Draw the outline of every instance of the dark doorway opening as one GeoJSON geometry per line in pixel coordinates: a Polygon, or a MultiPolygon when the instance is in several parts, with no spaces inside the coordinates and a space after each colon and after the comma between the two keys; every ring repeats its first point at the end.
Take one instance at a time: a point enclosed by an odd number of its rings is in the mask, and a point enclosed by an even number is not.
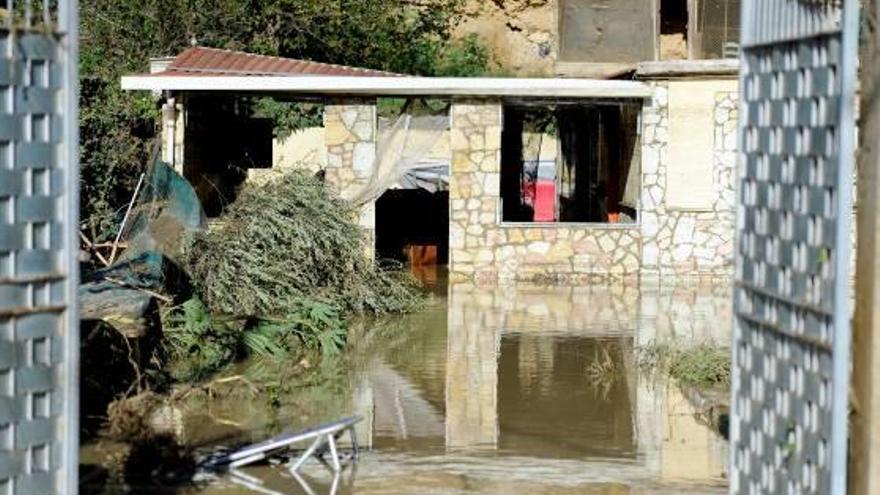
{"type": "Polygon", "coordinates": [[[446,265],[448,260],[448,208],[449,200],[447,191],[429,192],[423,189],[392,189],[385,192],[376,202],[376,253],[379,260],[393,260],[413,266],[436,265],[446,265]]]}
{"type": "Polygon", "coordinates": [[[662,0],[660,10],[660,60],[689,59],[688,44],[690,40],[688,34],[689,21],[687,0],[662,0]]]}
{"type": "Polygon", "coordinates": [[[272,166],[272,141],[273,123],[271,119],[254,117],[248,102],[240,98],[208,95],[192,95],[186,100],[187,116],[185,127],[185,142],[183,162],[183,175],[193,186],[205,212],[208,217],[217,217],[236,199],[239,189],[246,179],[248,168],[268,168],[272,166]]]}

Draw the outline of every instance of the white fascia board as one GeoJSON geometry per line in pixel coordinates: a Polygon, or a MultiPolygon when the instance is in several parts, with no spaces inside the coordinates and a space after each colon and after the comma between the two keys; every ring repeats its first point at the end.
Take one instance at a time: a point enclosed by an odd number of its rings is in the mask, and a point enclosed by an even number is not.
{"type": "Polygon", "coordinates": [[[272,92],[330,95],[421,96],[489,96],[599,98],[647,98],[652,96],[652,88],[642,82],[615,80],[533,78],[463,78],[399,77],[288,76],[123,76],[121,82],[123,90],[181,91],[272,92]]]}

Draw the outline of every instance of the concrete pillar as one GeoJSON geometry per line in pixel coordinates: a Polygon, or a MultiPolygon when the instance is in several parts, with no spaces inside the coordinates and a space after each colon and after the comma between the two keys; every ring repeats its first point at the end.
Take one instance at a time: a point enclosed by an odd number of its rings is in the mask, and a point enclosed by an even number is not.
{"type": "MultiPolygon", "coordinates": [[[[376,147],[378,128],[375,98],[343,98],[325,101],[324,124],[326,155],[325,182],[344,199],[349,200],[355,199],[370,182],[373,175],[377,151],[376,147]]],[[[370,201],[363,205],[359,213],[358,223],[363,228],[370,260],[375,256],[375,201],[370,201]]]]}

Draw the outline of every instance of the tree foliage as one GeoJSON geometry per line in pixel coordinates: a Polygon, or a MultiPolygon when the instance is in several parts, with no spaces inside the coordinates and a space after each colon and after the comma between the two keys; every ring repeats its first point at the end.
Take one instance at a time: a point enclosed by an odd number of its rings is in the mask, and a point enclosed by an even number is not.
{"type": "MultiPolygon", "coordinates": [[[[93,0],[81,3],[81,110],[82,216],[91,222],[98,238],[110,236],[118,208],[124,205],[149,155],[156,132],[157,107],[149,94],[121,92],[118,78],[126,73],[147,71],[149,57],[174,55],[192,44],[351,65],[418,75],[480,75],[487,70],[489,55],[485,47],[474,37],[453,40],[451,34],[462,13],[464,0],[93,0]]],[[[269,104],[263,109],[284,127],[294,127],[304,119],[314,119],[314,110],[301,114],[269,104]]]]}

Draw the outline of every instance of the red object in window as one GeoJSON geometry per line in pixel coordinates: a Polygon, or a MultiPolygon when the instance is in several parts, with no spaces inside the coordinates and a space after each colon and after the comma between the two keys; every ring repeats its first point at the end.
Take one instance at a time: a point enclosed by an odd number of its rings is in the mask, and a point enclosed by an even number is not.
{"type": "Polygon", "coordinates": [[[556,196],[555,187],[555,182],[548,180],[537,180],[535,188],[534,215],[534,221],[539,222],[551,222],[555,221],[555,200],[556,196]]]}

